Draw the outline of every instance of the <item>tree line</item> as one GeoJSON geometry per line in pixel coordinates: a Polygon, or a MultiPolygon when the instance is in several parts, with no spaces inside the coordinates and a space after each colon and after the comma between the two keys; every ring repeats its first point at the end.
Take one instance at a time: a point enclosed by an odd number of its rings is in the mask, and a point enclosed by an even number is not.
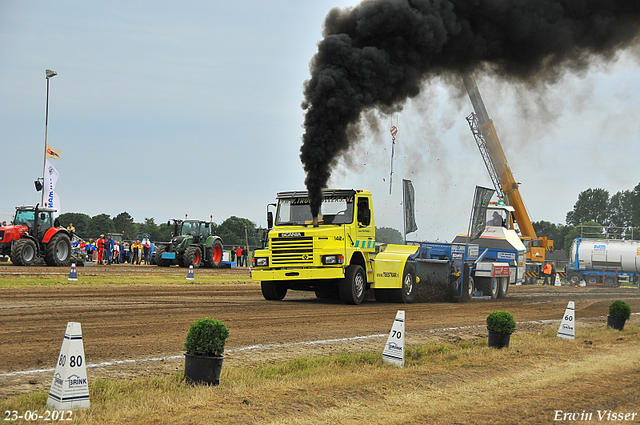
{"type": "Polygon", "coordinates": [[[555,249],[563,249],[568,253],[574,239],[578,237],[640,239],[640,183],[631,190],[619,191],[612,196],[606,189],[588,189],[580,193],[573,209],[566,214],[566,224],[556,224],[545,221],[534,222],[533,225],[538,237],[545,236],[553,240],[555,249]]]}
{"type": "MultiPolygon", "coordinates": [[[[145,218],[143,222],[136,223],[131,215],[125,211],[112,218],[109,214],[102,213],[92,217],[83,213],[63,213],[58,218],[62,226],[67,227],[72,223],[75,229],[75,233],[81,238],[87,240],[91,238],[97,239],[101,234],[105,236],[109,233],[121,234],[124,240],[140,240],[143,234],[149,234],[152,241],[156,242],[169,242],[172,236],[173,225],[169,225],[165,222],[157,224],[153,218],[145,218]]],[[[221,237],[226,246],[246,244],[245,229],[249,245],[253,247],[260,246],[260,240],[262,236],[262,231],[256,227],[255,223],[248,219],[231,216],[219,225],[215,223],[211,223],[211,232],[221,237]]]]}
{"type": "MultiPolygon", "coordinates": [[[[566,224],[557,224],[546,221],[532,222],[538,237],[547,237],[553,240],[555,249],[564,249],[568,254],[572,241],[578,237],[606,237],[611,238],[640,239],[640,182],[634,189],[620,191],[611,196],[606,189],[588,189],[580,193],[573,209],[566,214],[566,224]]],[[[64,213],[59,216],[60,224],[66,227],[72,222],[77,235],[83,239],[98,238],[100,234],[115,233],[122,234],[124,240],[139,240],[142,234],[149,234],[152,241],[166,242],[171,239],[173,228],[165,223],[156,224],[154,218],[145,218],[144,222],[136,223],[131,215],[125,211],[112,218],[107,214],[99,214],[92,217],[83,213],[64,213]]],[[[220,224],[212,223],[212,233],[221,237],[226,246],[245,244],[245,227],[250,247],[260,247],[263,236],[263,230],[256,227],[255,223],[248,219],[231,216],[220,224]]],[[[377,241],[389,243],[404,243],[400,232],[393,228],[383,227],[377,229],[377,241]]]]}

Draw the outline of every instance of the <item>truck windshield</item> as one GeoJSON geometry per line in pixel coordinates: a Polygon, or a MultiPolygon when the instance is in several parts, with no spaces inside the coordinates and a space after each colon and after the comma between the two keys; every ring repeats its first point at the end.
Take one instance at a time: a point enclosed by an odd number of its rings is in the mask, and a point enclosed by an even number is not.
{"type": "MultiPolygon", "coordinates": [[[[292,198],[288,199],[279,199],[275,225],[277,226],[290,225],[308,225],[312,224],[312,217],[308,198],[292,198]]],[[[337,196],[324,198],[318,219],[320,224],[343,224],[352,223],[353,219],[353,197],[341,197],[337,196]]]]}

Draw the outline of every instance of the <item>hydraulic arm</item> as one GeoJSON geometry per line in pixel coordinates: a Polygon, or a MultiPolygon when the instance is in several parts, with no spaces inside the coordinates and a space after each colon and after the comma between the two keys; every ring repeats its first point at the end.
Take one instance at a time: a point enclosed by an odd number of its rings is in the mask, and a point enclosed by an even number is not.
{"type": "Polygon", "coordinates": [[[514,218],[517,223],[524,241],[530,242],[531,251],[527,254],[530,260],[544,262],[546,250],[553,251],[553,241],[546,238],[538,238],[532,224],[531,220],[519,191],[519,185],[515,180],[509,166],[492,121],[489,116],[475,81],[471,74],[464,74],[462,78],[475,112],[467,118],[490,176],[499,196],[504,197],[507,204],[514,207],[514,218]]]}

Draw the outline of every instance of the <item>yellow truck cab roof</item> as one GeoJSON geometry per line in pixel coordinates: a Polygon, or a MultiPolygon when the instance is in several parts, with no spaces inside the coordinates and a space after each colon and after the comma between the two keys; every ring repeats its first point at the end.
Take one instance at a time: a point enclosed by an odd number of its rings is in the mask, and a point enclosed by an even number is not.
{"type": "MultiPolygon", "coordinates": [[[[365,190],[345,189],[325,189],[322,191],[323,197],[342,196],[351,196],[357,193],[361,193],[365,195],[370,195],[370,192],[365,190]]],[[[308,196],[308,191],[286,191],[284,192],[279,192],[277,195],[277,199],[286,199],[293,198],[304,197],[308,196]]]]}

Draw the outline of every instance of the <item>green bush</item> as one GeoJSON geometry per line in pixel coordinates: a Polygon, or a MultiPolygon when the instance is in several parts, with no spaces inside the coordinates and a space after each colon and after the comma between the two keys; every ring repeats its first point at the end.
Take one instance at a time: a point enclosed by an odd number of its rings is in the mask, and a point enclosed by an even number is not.
{"type": "Polygon", "coordinates": [[[616,318],[620,319],[624,319],[626,320],[630,318],[631,310],[629,305],[625,302],[620,300],[616,300],[610,305],[609,310],[609,315],[616,318]]]}
{"type": "Polygon", "coordinates": [[[516,328],[516,323],[513,317],[510,313],[502,311],[494,311],[488,317],[487,315],[486,321],[488,329],[495,332],[510,334],[514,332],[516,328]]]}
{"type": "Polygon", "coordinates": [[[203,318],[192,324],[188,333],[184,347],[187,353],[191,355],[212,356],[221,356],[224,351],[225,342],[229,335],[229,330],[222,322],[214,319],[207,318],[203,318]]]}

